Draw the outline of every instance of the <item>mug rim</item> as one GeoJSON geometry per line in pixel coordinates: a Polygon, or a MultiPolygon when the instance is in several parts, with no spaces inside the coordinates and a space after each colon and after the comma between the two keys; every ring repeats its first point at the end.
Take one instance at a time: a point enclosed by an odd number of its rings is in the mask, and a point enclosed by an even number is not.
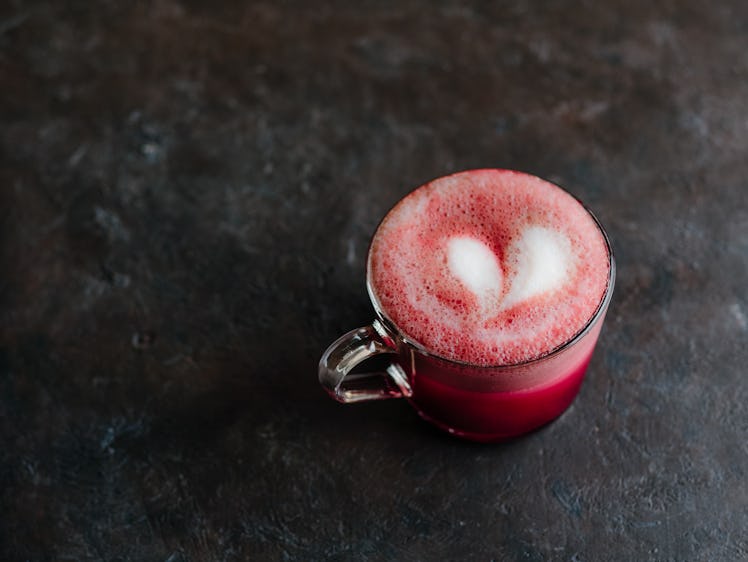
{"type": "Polygon", "coordinates": [[[399,199],[387,212],[379,222],[370,241],[367,253],[366,270],[366,289],[377,317],[390,332],[397,337],[398,341],[416,350],[425,356],[439,361],[473,369],[498,370],[511,370],[543,362],[574,346],[591,330],[604,315],[611,301],[616,278],[616,265],[611,243],[607,233],[596,216],[583,201],[558,184],[526,172],[502,168],[479,168],[465,170],[439,177],[421,185],[399,199]],[[569,339],[539,356],[513,363],[487,364],[478,364],[443,356],[431,351],[421,343],[407,335],[394,321],[385,314],[371,284],[371,248],[381,225],[402,200],[423,187],[436,180],[462,174],[482,171],[511,172],[538,178],[560,189],[575,199],[593,220],[604,240],[609,260],[609,271],[605,292],[594,312],[579,331],[569,339]]]}

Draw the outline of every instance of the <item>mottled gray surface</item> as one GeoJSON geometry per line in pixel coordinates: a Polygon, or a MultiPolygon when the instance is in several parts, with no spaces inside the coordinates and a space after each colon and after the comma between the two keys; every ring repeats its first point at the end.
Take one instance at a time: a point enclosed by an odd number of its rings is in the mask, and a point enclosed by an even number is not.
{"type": "Polygon", "coordinates": [[[745,560],[748,556],[748,295],[748,5],[744,1],[460,2],[179,2],[26,2],[11,0],[0,6],[0,558],[6,560],[745,560]],[[402,401],[345,407],[328,399],[315,381],[318,357],[332,338],[372,318],[363,283],[365,248],[378,220],[395,201],[421,182],[452,171],[485,165],[523,169],[559,182],[590,204],[609,231],[618,259],[620,282],[581,397],[557,423],[512,444],[484,446],[458,441],[429,427],[402,401]]]}

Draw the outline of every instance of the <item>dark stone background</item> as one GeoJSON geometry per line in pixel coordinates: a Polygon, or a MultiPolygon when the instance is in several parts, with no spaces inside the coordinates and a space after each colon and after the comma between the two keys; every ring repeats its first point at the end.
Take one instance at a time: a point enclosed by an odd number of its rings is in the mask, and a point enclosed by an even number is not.
{"type": "Polygon", "coordinates": [[[748,5],[745,1],[453,2],[38,1],[9,0],[0,6],[0,560],[745,560],[748,556],[748,201],[748,5]],[[609,231],[618,258],[619,280],[608,320],[580,398],[557,423],[511,444],[484,446],[458,441],[427,426],[402,400],[348,407],[329,401],[315,380],[318,357],[335,336],[372,319],[363,283],[366,244],[380,218],[397,199],[425,180],[459,169],[496,166],[522,169],[559,182],[590,204],[609,231]]]}

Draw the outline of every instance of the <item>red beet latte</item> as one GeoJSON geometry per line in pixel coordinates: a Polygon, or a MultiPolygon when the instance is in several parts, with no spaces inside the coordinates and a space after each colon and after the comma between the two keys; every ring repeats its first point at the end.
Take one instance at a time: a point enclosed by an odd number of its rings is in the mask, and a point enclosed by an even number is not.
{"type": "Polygon", "coordinates": [[[581,203],[558,186],[528,174],[507,170],[484,169],[463,172],[434,180],[407,195],[383,219],[372,240],[367,263],[367,287],[378,318],[372,325],[348,333],[329,347],[320,363],[320,381],[335,399],[346,402],[405,396],[424,418],[457,435],[476,440],[495,441],[520,435],[550,422],[566,410],[578,392],[598,337],[613,289],[615,268],[607,237],[596,219],[581,203]],[[378,379],[348,373],[371,355],[394,353],[394,360],[378,379]]]}

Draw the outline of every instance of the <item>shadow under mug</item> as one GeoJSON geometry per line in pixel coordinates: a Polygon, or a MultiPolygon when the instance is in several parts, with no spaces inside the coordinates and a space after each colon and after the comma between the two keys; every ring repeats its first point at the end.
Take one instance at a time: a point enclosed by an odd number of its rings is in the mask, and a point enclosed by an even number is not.
{"type": "Polygon", "coordinates": [[[439,357],[409,338],[382,311],[372,287],[369,267],[367,271],[367,289],[377,318],[369,325],[349,332],[338,339],[324,352],[319,364],[319,380],[324,389],[337,401],[347,403],[394,398],[406,398],[423,418],[450,433],[471,440],[489,442],[510,439],[539,428],[560,416],[571,404],[578,393],[591,358],[612,296],[616,272],[611,246],[606,233],[594,215],[588,210],[601,232],[607,247],[610,267],[606,290],[593,316],[572,339],[539,358],[515,364],[491,366],[476,365],[439,357]],[[353,369],[363,361],[382,354],[393,355],[383,372],[353,373],[353,369]]]}

